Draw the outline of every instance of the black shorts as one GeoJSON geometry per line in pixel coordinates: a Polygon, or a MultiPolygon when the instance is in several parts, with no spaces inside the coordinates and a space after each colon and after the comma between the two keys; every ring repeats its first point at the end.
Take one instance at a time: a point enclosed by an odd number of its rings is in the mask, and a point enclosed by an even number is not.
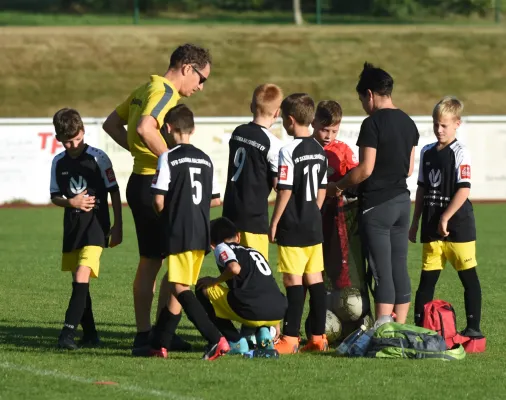
{"type": "Polygon", "coordinates": [[[156,259],[157,258],[162,258],[161,225],[160,220],[153,208],[152,201],[151,186],[154,175],[141,175],[132,173],[127,184],[126,196],[128,205],[131,209],[135,225],[139,252],[140,256],[156,259]]]}

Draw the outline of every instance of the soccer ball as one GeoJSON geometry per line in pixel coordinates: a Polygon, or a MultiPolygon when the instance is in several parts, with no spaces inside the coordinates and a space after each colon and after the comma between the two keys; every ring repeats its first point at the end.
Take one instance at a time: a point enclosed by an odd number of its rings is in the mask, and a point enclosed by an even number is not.
{"type": "Polygon", "coordinates": [[[367,298],[363,296],[359,289],[353,288],[344,288],[346,289],[334,290],[331,294],[331,299],[330,310],[336,314],[341,321],[357,321],[369,310],[369,302],[367,298]]]}
{"type": "Polygon", "coordinates": [[[325,332],[329,343],[332,343],[338,340],[341,335],[342,331],[342,325],[340,321],[336,315],[331,311],[327,309],[326,314],[325,332]]]}

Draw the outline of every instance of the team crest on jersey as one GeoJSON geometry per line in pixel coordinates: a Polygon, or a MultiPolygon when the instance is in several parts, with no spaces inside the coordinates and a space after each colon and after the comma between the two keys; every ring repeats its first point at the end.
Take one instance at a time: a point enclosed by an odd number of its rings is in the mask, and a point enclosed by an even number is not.
{"type": "Polygon", "coordinates": [[[441,171],[439,169],[437,170],[432,169],[429,174],[429,181],[432,187],[436,188],[437,187],[441,184],[442,179],[441,175],[441,171]]]}
{"type": "Polygon", "coordinates": [[[156,185],[159,174],[159,170],[157,169],[155,174],[152,180],[152,184],[155,185],[156,185]]]}
{"type": "Polygon", "coordinates": [[[87,181],[81,176],[79,176],[76,181],[76,179],[72,177],[70,179],[70,191],[74,194],[79,194],[85,191],[87,187],[87,181]]]}
{"type": "Polygon", "coordinates": [[[116,178],[114,172],[112,168],[107,168],[105,172],[109,183],[115,182],[116,180],[116,178]]]}
{"type": "Polygon", "coordinates": [[[461,165],[460,168],[461,179],[471,179],[471,166],[469,165],[461,165]]]}
{"type": "Polygon", "coordinates": [[[220,254],[220,258],[222,262],[226,262],[228,260],[228,256],[226,252],[227,251],[222,251],[220,254]]]}
{"type": "Polygon", "coordinates": [[[280,174],[280,180],[283,181],[287,180],[288,176],[288,166],[281,166],[279,176],[280,174]]]}

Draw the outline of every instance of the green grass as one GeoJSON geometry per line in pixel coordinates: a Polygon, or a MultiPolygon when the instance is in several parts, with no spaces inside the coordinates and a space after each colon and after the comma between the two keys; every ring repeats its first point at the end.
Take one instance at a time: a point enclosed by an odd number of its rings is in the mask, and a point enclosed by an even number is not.
{"type": "MultiPolygon", "coordinates": [[[[125,241],[119,248],[105,250],[102,258],[100,279],[92,281],[92,293],[97,323],[104,342],[104,348],[83,350],[71,353],[56,350],[54,345],[62,323],[70,292],[70,276],[59,271],[62,222],[62,210],[56,208],[0,209],[0,247],[2,275],[0,281],[0,399],[142,399],[147,398],[192,399],[345,399],[350,398],[385,399],[454,399],[471,398],[504,399],[506,371],[506,345],[503,313],[506,296],[503,286],[506,276],[504,256],[504,227],[506,223],[506,205],[475,205],[478,233],[478,250],[479,272],[483,293],[483,328],[489,342],[486,354],[469,355],[461,362],[359,359],[340,359],[325,355],[303,355],[283,356],[278,360],[247,360],[229,356],[209,364],[200,360],[203,342],[187,320],[182,320],[180,333],[197,346],[198,350],[192,354],[171,353],[168,360],[131,358],[129,349],[135,332],[131,288],[137,261],[135,236],[129,210],[125,209],[125,241]],[[95,385],[95,381],[113,381],[118,385],[95,385]]],[[[465,325],[461,285],[455,272],[448,267],[442,275],[435,295],[450,302],[456,307],[459,329],[465,325]]],[[[414,292],[418,282],[421,253],[420,245],[410,245],[409,268],[414,292]]],[[[202,273],[216,275],[217,269],[208,255],[202,273]]],[[[271,260],[275,267],[276,251],[271,246],[271,260]]]]}
{"type": "Polygon", "coordinates": [[[252,91],[261,83],[270,82],[280,85],[286,94],[306,91],[317,101],[333,98],[341,103],[345,116],[365,114],[354,90],[365,60],[387,69],[395,78],[394,100],[396,105],[412,115],[428,115],[437,101],[444,95],[454,94],[466,103],[466,115],[503,114],[506,86],[499,84],[506,75],[506,27],[354,25],[341,26],[235,25],[178,25],[166,26],[6,27],[0,29],[0,51],[2,58],[0,65],[0,117],[52,117],[57,109],[64,107],[76,107],[84,117],[105,117],[138,86],[146,82],[151,74],[162,74],[166,71],[170,53],[179,45],[186,42],[198,43],[210,49],[213,57],[212,73],[202,92],[182,101],[189,105],[197,116],[249,116],[252,91]]]}

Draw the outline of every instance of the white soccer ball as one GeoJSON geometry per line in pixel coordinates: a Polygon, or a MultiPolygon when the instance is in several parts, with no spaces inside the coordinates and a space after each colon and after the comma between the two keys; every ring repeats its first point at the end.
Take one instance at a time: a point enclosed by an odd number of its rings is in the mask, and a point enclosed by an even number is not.
{"type": "Polygon", "coordinates": [[[342,325],[340,321],[336,315],[331,311],[327,309],[326,314],[325,332],[329,343],[332,343],[339,339],[342,331],[342,325]]]}
{"type": "Polygon", "coordinates": [[[336,290],[332,292],[331,296],[332,296],[330,309],[336,314],[341,321],[357,321],[368,311],[369,305],[368,300],[364,298],[359,289],[353,288],[345,288],[347,289],[336,290]]]}

